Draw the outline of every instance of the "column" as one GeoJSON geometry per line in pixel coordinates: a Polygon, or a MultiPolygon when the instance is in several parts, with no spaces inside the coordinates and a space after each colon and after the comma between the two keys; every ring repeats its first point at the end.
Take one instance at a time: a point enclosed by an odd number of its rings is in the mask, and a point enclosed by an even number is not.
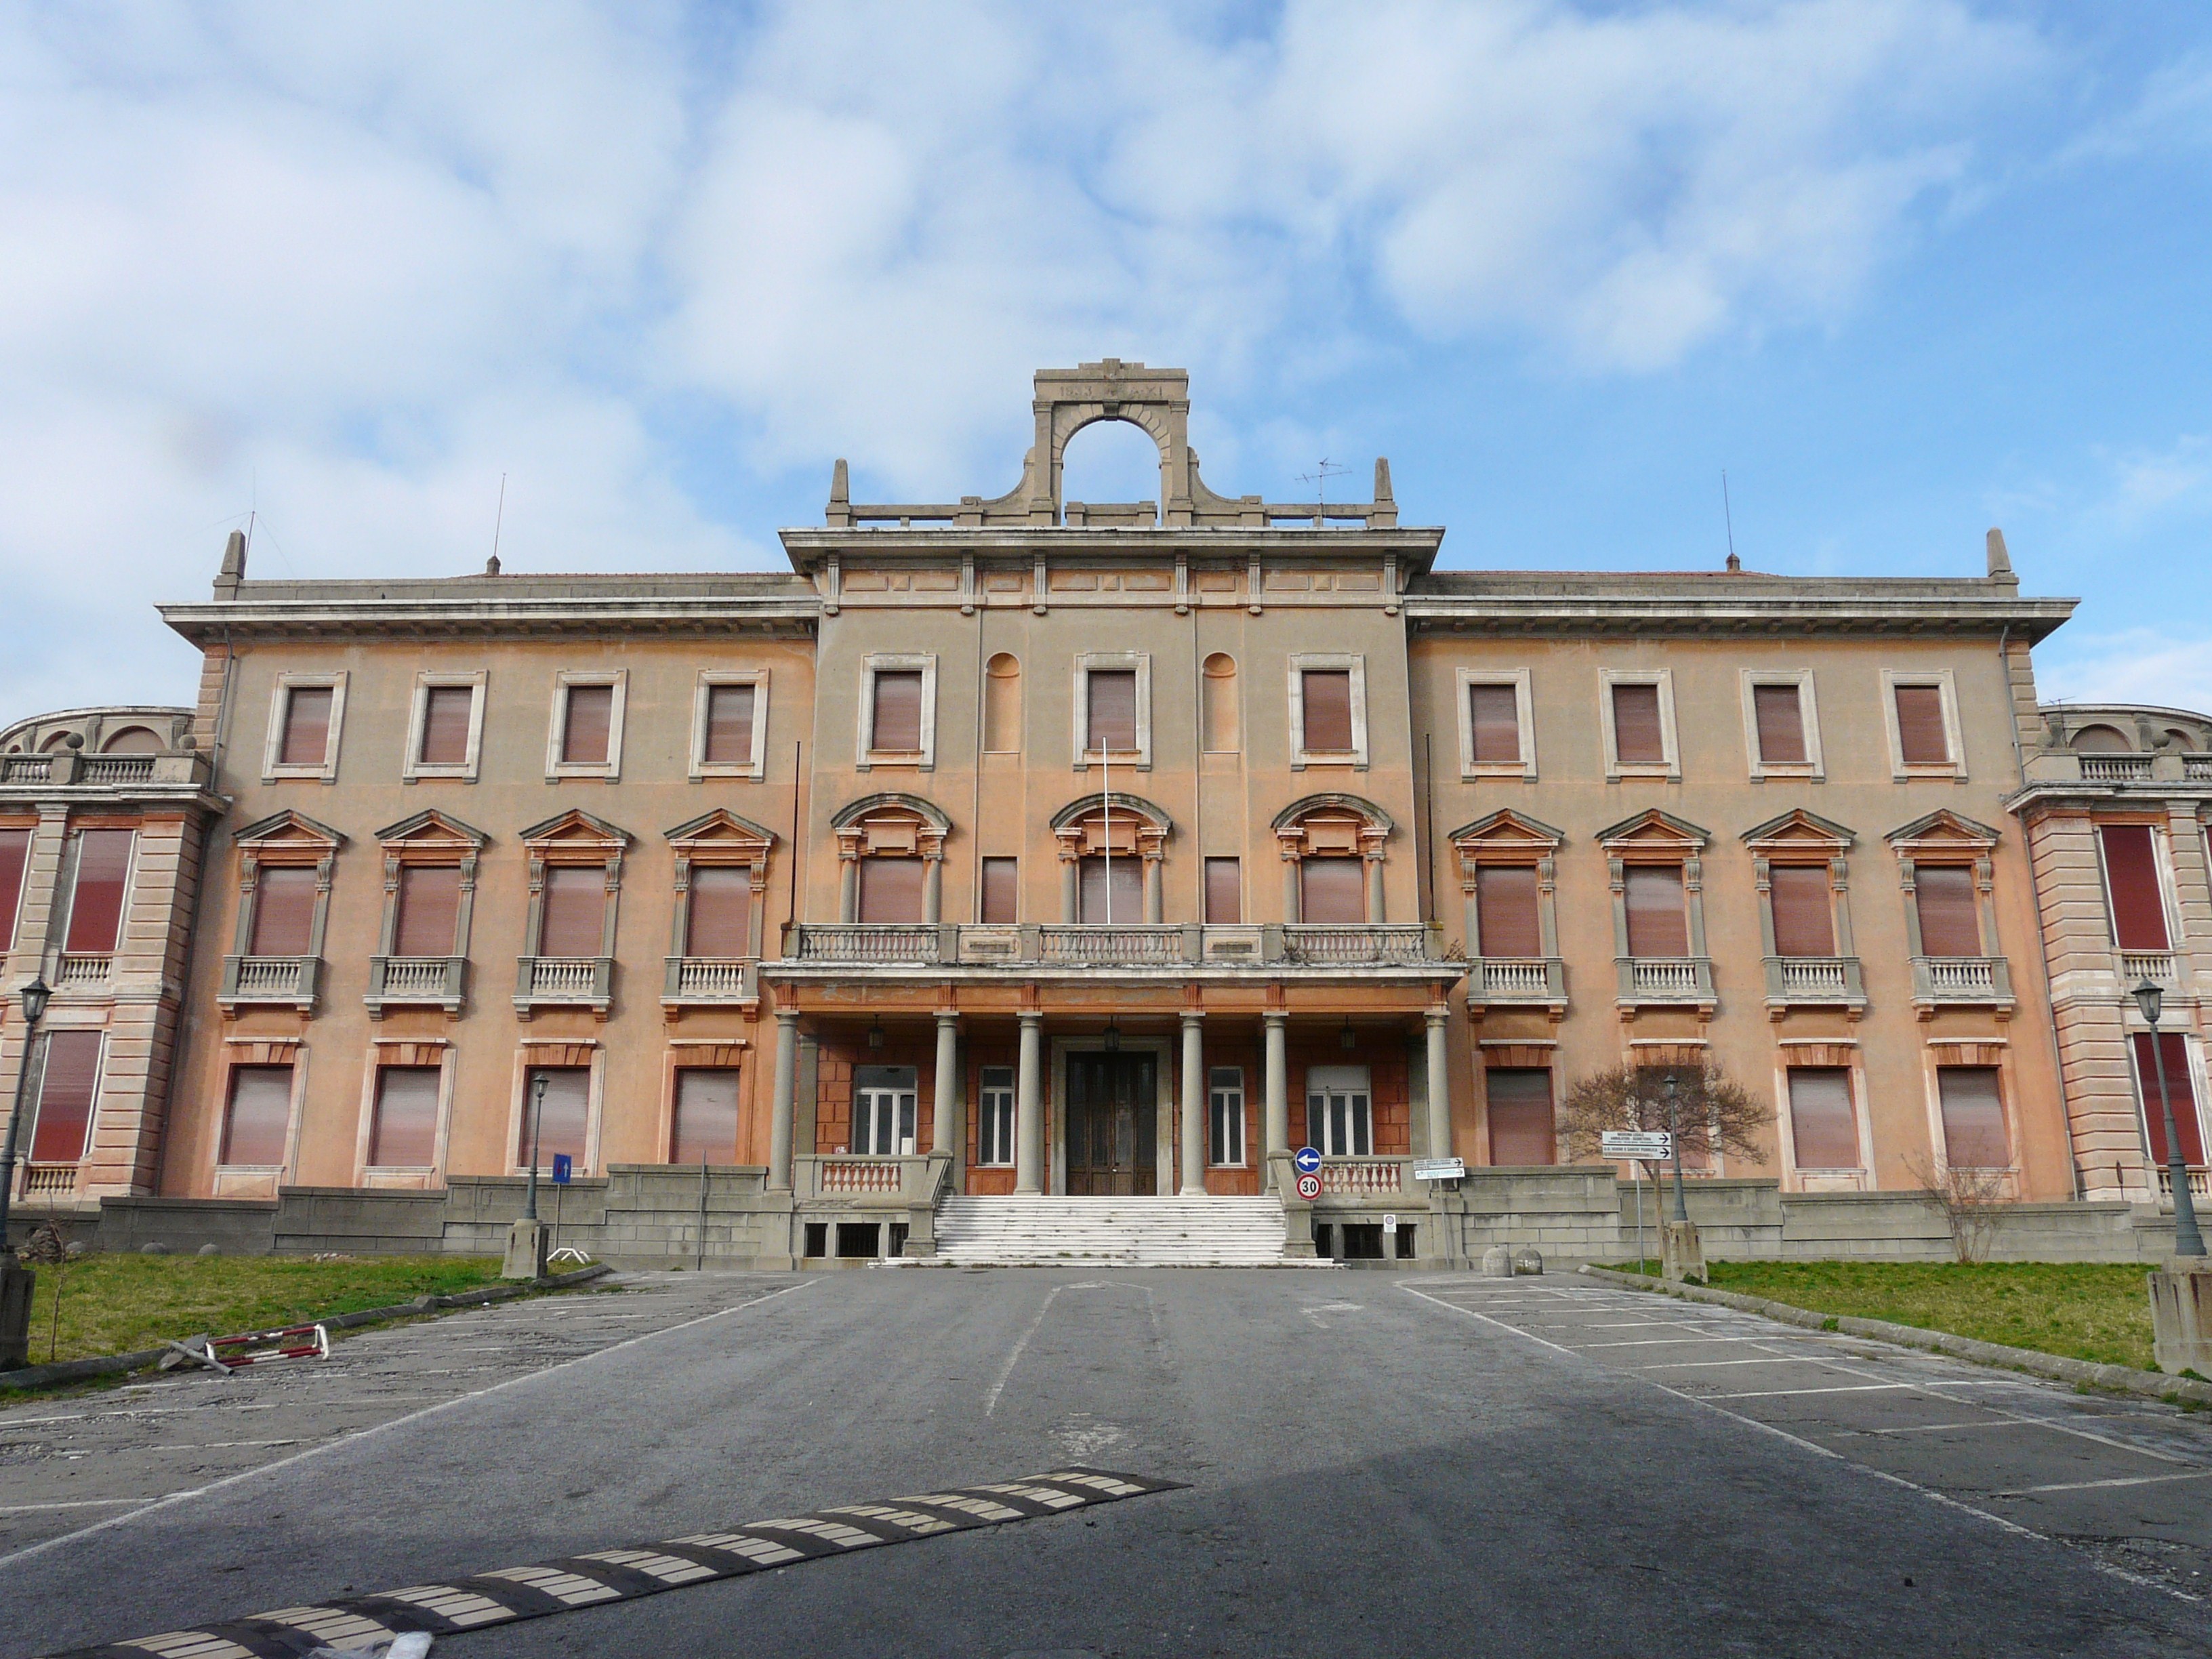
{"type": "Polygon", "coordinates": [[[963,1098],[957,1055],[957,1013],[951,1010],[939,1010],[937,1017],[933,1117],[933,1147],[935,1152],[957,1154],[964,1141],[961,1121],[963,1098]]]}
{"type": "Polygon", "coordinates": [[[1019,1045],[1017,1084],[1017,1194],[1036,1194],[1042,1191],[1044,1146],[1042,1093],[1042,1012],[1024,1010],[1019,1015],[1019,1045]]]}
{"type": "Polygon", "coordinates": [[[799,1014],[796,1010],[777,1010],[777,1045],[775,1062],[770,1146],[767,1190],[774,1192],[791,1191],[799,1014]]]}
{"type": "Polygon", "coordinates": [[[1370,924],[1381,925],[1386,921],[1386,898],[1383,860],[1378,857],[1369,857],[1367,860],[1368,900],[1368,920],[1370,924]]]}
{"type": "Polygon", "coordinates": [[[848,925],[858,920],[858,862],[856,859],[846,858],[842,860],[840,898],[840,921],[848,925]]]}
{"type": "Polygon", "coordinates": [[[1144,860],[1144,890],[1145,919],[1148,924],[1160,925],[1164,920],[1164,902],[1162,860],[1149,857],[1144,860]]]}
{"type": "Polygon", "coordinates": [[[1187,1009],[1182,1015],[1182,1175],[1180,1193],[1182,1196],[1204,1197],[1207,1100],[1202,1013],[1187,1009]]]}
{"type": "Polygon", "coordinates": [[[924,906],[925,909],[924,921],[936,925],[942,921],[942,877],[943,861],[941,857],[930,857],[926,859],[924,906]]]}
{"type": "MultiPolygon", "coordinates": [[[[1265,1030],[1263,1060],[1264,1112],[1263,1116],[1263,1157],[1288,1148],[1286,1028],[1287,1013],[1281,1011],[1264,1012],[1265,1030]]],[[[1272,1180],[1272,1162],[1266,1166],[1272,1180]]]]}
{"type": "Polygon", "coordinates": [[[1429,1158],[1443,1158],[1454,1155],[1449,1081],[1449,1007],[1439,1004],[1426,1012],[1426,1104],[1429,1158]]]}
{"type": "Polygon", "coordinates": [[[1060,867],[1061,884],[1061,920],[1063,923],[1073,924],[1079,921],[1079,867],[1075,860],[1063,856],[1060,867]]]}

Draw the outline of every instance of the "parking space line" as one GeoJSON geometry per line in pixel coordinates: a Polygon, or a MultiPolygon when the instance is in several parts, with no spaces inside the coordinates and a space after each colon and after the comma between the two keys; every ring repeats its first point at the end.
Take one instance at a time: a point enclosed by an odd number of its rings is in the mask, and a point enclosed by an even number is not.
{"type": "Polygon", "coordinates": [[[1656,1364],[1629,1366],[1628,1370],[1639,1372],[1650,1370],[1680,1369],[1697,1369],[1761,1364],[1822,1364],[1832,1363],[1821,1356],[1795,1356],[1777,1355],[1752,1358],[1686,1362],[1668,1362],[1656,1364]]]}
{"type": "Polygon", "coordinates": [[[2198,1469],[2192,1472],[2148,1476],[2113,1478],[2079,1482],[2047,1484],[1997,1492],[1993,1496],[2005,1498],[2058,1492],[2135,1486],[2212,1478],[2212,1469],[2198,1469]]]}
{"type": "Polygon", "coordinates": [[[1646,1346],[1679,1346],[1690,1342],[1720,1344],[1741,1344],[1773,1340],[1770,1338],[1731,1337],[1717,1337],[1693,1334],[1688,1337],[1671,1339],[1646,1339],[1572,1345],[1577,1352],[1646,1346]]]}
{"type": "Polygon", "coordinates": [[[1881,1391],[1910,1391],[1914,1385],[1907,1383],[1874,1383],[1824,1388],[1734,1392],[1702,1396],[1712,1400],[1729,1400],[1881,1391]]]}

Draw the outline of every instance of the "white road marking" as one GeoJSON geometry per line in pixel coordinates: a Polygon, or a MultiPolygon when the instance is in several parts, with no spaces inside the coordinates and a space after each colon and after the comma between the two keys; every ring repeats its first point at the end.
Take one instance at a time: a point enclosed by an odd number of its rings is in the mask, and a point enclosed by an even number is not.
{"type": "Polygon", "coordinates": [[[142,1496],[106,1499],[55,1501],[0,1506],[0,1515],[15,1514],[60,1510],[133,1504],[147,1502],[142,1496]]]}
{"type": "Polygon", "coordinates": [[[1771,1340],[1771,1338],[1694,1336],[1670,1339],[1644,1339],[1572,1345],[1577,1352],[1647,1346],[1680,1346],[1692,1342],[1718,1344],[1740,1344],[1771,1340]]]}
{"type": "Polygon", "coordinates": [[[2212,1469],[2200,1469],[2190,1473],[2136,1477],[2114,1478],[2080,1482],[2048,1484],[1998,1492],[1994,1496],[2006,1498],[2046,1493],[2134,1486],[2212,1478],[2212,1469]]]}
{"type": "Polygon", "coordinates": [[[1768,1356],[1754,1358],[1686,1362],[1670,1362],[1656,1364],[1628,1366],[1624,1369],[1638,1372],[1663,1370],[1715,1368],[1718,1367],[1765,1364],[1825,1364],[1831,1363],[1823,1356],[1768,1356]]]}
{"type": "Polygon", "coordinates": [[[1711,1400],[1727,1400],[1838,1394],[1860,1392],[1912,1390],[1914,1384],[1899,1383],[1856,1384],[1835,1387],[1734,1392],[1702,1396],[1711,1400]]]}
{"type": "Polygon", "coordinates": [[[1036,1314],[1009,1353],[996,1378],[984,1397],[984,1413],[988,1418],[993,1414],[1004,1388],[1026,1346],[1041,1324],[1053,1302],[1062,1291],[1103,1288],[1097,1282],[1085,1281],[1055,1286],[1048,1292],[1036,1314]]]}

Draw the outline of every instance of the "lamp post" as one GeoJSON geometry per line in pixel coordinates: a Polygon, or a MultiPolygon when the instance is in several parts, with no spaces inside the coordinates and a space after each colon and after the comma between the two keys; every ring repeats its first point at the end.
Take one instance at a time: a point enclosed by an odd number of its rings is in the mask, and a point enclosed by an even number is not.
{"type": "Polygon", "coordinates": [[[2132,993],[2150,1034],[2167,1149],[2167,1164],[2175,1206],[2175,1251],[2177,1257],[2204,1257],[2207,1252],[2199,1227],[2189,1185],[2187,1167],[2178,1134],[2177,1125],[2170,1095],[2159,1028],[2162,1003],[2162,988],[2147,975],[2132,993]]]}
{"type": "Polygon", "coordinates": [[[533,1081],[532,1091],[533,1103],[530,1167],[527,1173],[523,1219],[534,1222],[538,1219],[537,1197],[538,1188],[538,1170],[541,1145],[543,1103],[547,1086],[548,1079],[541,1073],[533,1081]]]}
{"type": "Polygon", "coordinates": [[[37,1028],[47,1005],[52,992],[41,978],[35,977],[20,992],[25,1019],[24,1041],[14,1103],[5,1141],[4,1152],[0,1152],[0,1256],[8,1254],[7,1224],[15,1182],[18,1146],[37,1028]]]}
{"type": "Polygon", "coordinates": [[[1684,1188],[1681,1151],[1678,1118],[1678,1077],[1670,1071],[1663,1080],[1674,1167],[1674,1221],[1684,1223],[1688,1221],[1684,1188]]]}

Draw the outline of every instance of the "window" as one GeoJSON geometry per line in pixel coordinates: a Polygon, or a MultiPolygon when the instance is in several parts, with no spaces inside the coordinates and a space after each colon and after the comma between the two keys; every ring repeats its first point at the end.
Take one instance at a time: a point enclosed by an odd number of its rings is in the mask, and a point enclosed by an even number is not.
{"type": "Polygon", "coordinates": [[[915,1151],[917,1127],[918,1073],[911,1066],[860,1066],[854,1072],[852,1152],[857,1154],[881,1156],[910,1155],[915,1151]]]}
{"type": "Polygon", "coordinates": [[[980,1166],[1012,1166],[1015,1162],[1014,1145],[1016,1097],[1014,1068],[1006,1066],[981,1067],[980,1079],[976,1163],[980,1166]]]}
{"type": "Polygon", "coordinates": [[[626,694],[626,675],[621,672],[582,674],[564,672],[555,676],[554,699],[547,745],[545,775],[548,780],[574,776],[603,777],[611,781],[619,776],[626,694]]]}
{"type": "Polygon", "coordinates": [[[556,865],[545,868],[540,930],[537,956],[557,957],[598,957],[605,953],[604,928],[606,904],[606,870],[601,866],[556,865]]]}
{"type": "Polygon", "coordinates": [[[1784,957],[1827,957],[1836,954],[1830,872],[1826,866],[1774,866],[1770,870],[1770,894],[1776,955],[1784,957]]]}
{"type": "Polygon", "coordinates": [[[264,781],[283,777],[334,779],[347,677],[343,673],[324,675],[282,674],[274,686],[262,771],[264,781]]]}
{"type": "Polygon", "coordinates": [[[765,672],[702,671],[695,697],[693,743],[690,775],[696,779],[712,777],[749,777],[757,780],[764,775],[769,679],[765,672]]]}
{"type": "Polygon", "coordinates": [[[1020,750],[1022,732],[1022,683],[1020,661],[1011,653],[999,653],[990,658],[985,670],[984,749],[991,752],[1012,753],[1020,750]]]}
{"type": "Polygon", "coordinates": [[[1684,957],[1690,954],[1682,866],[1673,865],[1632,865],[1624,871],[1625,902],[1629,956],[1639,958],[1684,957]]]}
{"type": "Polygon", "coordinates": [[[461,876],[459,866],[402,865],[398,889],[392,954],[404,957],[431,957],[457,955],[461,876]]]}
{"type": "Polygon", "coordinates": [[[1963,775],[1963,765],[1954,689],[1949,672],[1906,677],[1884,671],[1885,717],[1891,742],[1893,776],[1901,781],[1917,775],[1963,775]]]}
{"type": "Polygon", "coordinates": [[[1301,675],[1304,723],[1304,750],[1309,753],[1348,753],[1352,747],[1350,673],[1341,670],[1307,670],[1301,675]]]}
{"type": "Polygon", "coordinates": [[[1750,750],[1750,775],[1755,779],[1777,775],[1820,778],[1820,757],[1813,674],[1808,671],[1789,674],[1760,672],[1744,671],[1745,709],[1750,750]]]}
{"type": "Polygon", "coordinates": [[[873,681],[872,750],[884,753],[918,751],[921,749],[922,674],[918,671],[878,672],[873,681]]]}
{"type": "Polygon", "coordinates": [[[1480,672],[1462,668],[1456,672],[1461,772],[1463,778],[1518,775],[1534,779],[1535,773],[1529,672],[1480,672]]]}
{"type": "Polygon", "coordinates": [[[100,1073],[102,1036],[100,1031],[64,1030],[52,1031],[46,1039],[44,1070],[40,1080],[29,1156],[33,1163],[75,1164],[85,1155],[93,1124],[100,1073]]]}
{"type": "Polygon", "coordinates": [[[1310,856],[1299,860],[1300,921],[1313,924],[1357,924],[1365,921],[1364,860],[1356,858],[1310,856]]]}
{"type": "Polygon", "coordinates": [[[1079,921],[1088,924],[1133,924],[1144,921],[1144,878],[1141,859],[1133,856],[1110,860],[1102,856],[1080,860],[1079,921]]]}
{"type": "Polygon", "coordinates": [[[1621,766],[1661,766],[1666,762],[1657,686],[1654,684],[1618,684],[1611,689],[1617,763],[1621,766]]]}
{"type": "Polygon", "coordinates": [[[418,682],[407,761],[402,776],[409,778],[440,777],[474,780],[478,768],[486,676],[477,674],[423,676],[418,682]]]}
{"type": "Polygon", "coordinates": [[[1088,729],[1085,742],[1086,751],[1095,753],[1133,753],[1137,746],[1136,674],[1133,670],[1093,670],[1089,673],[1087,693],[1088,729]]]}
{"type": "Polygon", "coordinates": [[[296,957],[307,955],[310,950],[319,881],[317,869],[305,866],[263,866],[258,870],[248,954],[257,957],[296,957]]]}
{"type": "Polygon", "coordinates": [[[865,770],[874,765],[914,766],[927,770],[934,765],[937,663],[934,654],[925,653],[868,653],[863,657],[855,767],[865,770]]]}
{"type": "Polygon", "coordinates": [[[2114,945],[2123,951],[2163,951],[2170,948],[2161,884],[2153,830],[2148,824],[2106,824],[2099,826],[2114,945]]]}
{"type": "Polygon", "coordinates": [[[1492,1067],[1485,1070],[1492,1164],[1505,1166],[1550,1165],[1557,1162],[1557,1139],[1550,1070],[1543,1067],[1492,1067]]]}
{"type": "Polygon", "coordinates": [[[2154,1054],[2148,1031],[2131,1034],[2140,1097],[2142,1101],[2153,1162],[2164,1166],[2170,1159],[2163,1103],[2160,1100],[2158,1063],[2162,1054],[2166,1084],[2185,1165],[2202,1168],[2207,1161],[2186,1038],[2181,1032],[2166,1031],[2159,1033],[2160,1052],[2154,1054]]]}
{"type": "Polygon", "coordinates": [[[540,1171],[550,1171],[554,1157],[566,1153],[578,1170],[586,1164],[591,1073],[588,1066],[532,1067],[527,1071],[515,1168],[527,1169],[532,1155],[534,1133],[540,1171]],[[537,1085],[542,1079],[545,1085],[541,1109],[537,1098],[537,1085]]]}
{"type": "Polygon", "coordinates": [[[1209,1071],[1209,1164],[1215,1167],[1243,1167],[1245,1163],[1246,1107],[1243,1072],[1240,1066],[1214,1066],[1209,1071]]]}
{"type": "Polygon", "coordinates": [[[24,885],[32,836],[30,830],[0,830],[0,955],[12,949],[24,885]]]}
{"type": "Polygon", "coordinates": [[[1479,955],[1485,957],[1532,958],[1543,956],[1539,906],[1537,872],[1533,866],[1480,865],[1476,873],[1476,902],[1479,955]]]}
{"type": "Polygon", "coordinates": [[[281,1167],[285,1164],[295,1073],[291,1065],[242,1065],[233,1067],[220,1158],[222,1165],[234,1167],[281,1167]]]}
{"type": "Polygon", "coordinates": [[[1241,860],[1233,857],[1214,858],[1204,860],[1204,921],[1209,924],[1235,924],[1242,922],[1241,878],[1241,860]]]}
{"type": "Polygon", "coordinates": [[[1922,953],[1925,957],[1978,957],[1983,953],[1974,871],[1967,866],[1916,866],[1913,873],[1922,953]]]}
{"type": "Polygon", "coordinates": [[[1077,770],[1103,762],[1144,769],[1150,767],[1152,757],[1151,658],[1148,653],[1134,652],[1085,652],[1076,654],[1073,684],[1071,743],[1077,770]]]}
{"type": "Polygon", "coordinates": [[[1947,1167],[1966,1169],[2005,1169],[2011,1161],[1996,1066],[1938,1066],[1938,1090],[1947,1167]]]}
{"type": "Polygon", "coordinates": [[[1201,720],[1203,748],[1209,752],[1233,752],[1240,747],[1240,719],[1236,660],[1226,653],[1213,653],[1204,659],[1201,688],[1201,720]]]}
{"type": "Polygon", "coordinates": [[[739,958],[751,956],[752,869],[747,866],[694,865],[690,869],[686,921],[685,954],[692,957],[739,958]]]}
{"type": "Polygon", "coordinates": [[[127,830],[87,830],[78,832],[77,860],[71,892],[64,948],[66,953],[108,954],[117,949],[125,912],[136,832],[127,830]]]}
{"type": "Polygon", "coordinates": [[[1018,861],[1012,858],[985,858],[981,862],[981,889],[979,900],[979,921],[988,924],[1012,924],[1018,921],[1018,861]]]}
{"type": "Polygon", "coordinates": [[[1373,1155],[1372,1108],[1369,1071],[1365,1066],[1312,1066],[1308,1073],[1307,1111],[1309,1140],[1326,1157],[1365,1157],[1373,1155]]]}
{"type": "Polygon", "coordinates": [[[681,1164],[733,1164],[738,1159],[739,1069],[732,1067],[684,1068],[677,1072],[671,1155],[672,1162],[681,1164]]]}
{"type": "Polygon", "coordinates": [[[334,692],[331,687],[292,686],[287,689],[283,732],[281,735],[277,764],[286,768],[321,769],[328,745],[331,712],[334,692]]]}
{"type": "Polygon", "coordinates": [[[1795,1166],[1800,1170],[1855,1170],[1861,1167],[1861,1154],[1847,1067],[1805,1067],[1792,1069],[1787,1073],[1795,1166]]]}
{"type": "Polygon", "coordinates": [[[436,1163],[436,1131],[442,1069],[434,1066],[390,1066],[379,1067],[368,1156],[370,1167],[428,1169],[436,1163]]]}
{"type": "Polygon", "coordinates": [[[1679,778],[1680,771],[1671,669],[1638,672],[1601,670],[1600,716],[1607,777],[1615,779],[1629,775],[1679,778]]]}
{"type": "Polygon", "coordinates": [[[1369,760],[1364,658],[1347,653],[1293,653],[1289,659],[1292,763],[1294,770],[1313,763],[1365,767],[1369,760]]]}
{"type": "Polygon", "coordinates": [[[915,923],[925,921],[927,861],[921,859],[871,856],[858,860],[858,921],[866,923],[915,923]]]}

